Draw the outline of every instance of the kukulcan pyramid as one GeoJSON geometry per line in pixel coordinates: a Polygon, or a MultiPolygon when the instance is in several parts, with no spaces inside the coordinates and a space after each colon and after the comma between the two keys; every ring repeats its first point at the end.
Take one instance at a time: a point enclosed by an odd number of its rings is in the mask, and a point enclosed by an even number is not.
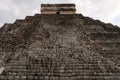
{"type": "Polygon", "coordinates": [[[84,16],[80,14],[76,14],[75,4],[42,4],[41,7],[41,14],[36,14],[33,16],[27,16],[25,19],[21,20],[17,20],[13,23],[7,23],[0,28],[0,80],[120,80],[120,28],[117,26],[99,21],[88,17],[84,17],[84,16]]]}

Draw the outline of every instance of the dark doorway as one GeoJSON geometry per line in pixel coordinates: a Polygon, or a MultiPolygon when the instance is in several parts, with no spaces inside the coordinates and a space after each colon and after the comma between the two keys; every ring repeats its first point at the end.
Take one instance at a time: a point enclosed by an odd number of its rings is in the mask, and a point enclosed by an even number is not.
{"type": "Polygon", "coordinates": [[[60,12],[56,12],[56,14],[60,14],[60,12]]]}

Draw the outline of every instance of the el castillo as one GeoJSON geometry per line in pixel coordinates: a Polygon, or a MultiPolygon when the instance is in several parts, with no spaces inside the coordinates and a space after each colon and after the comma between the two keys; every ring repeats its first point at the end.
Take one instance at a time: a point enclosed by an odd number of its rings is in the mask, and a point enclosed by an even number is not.
{"type": "Polygon", "coordinates": [[[120,27],[113,25],[110,23],[105,23],[99,20],[95,20],[91,18],[83,16],[82,14],[76,14],[76,8],[75,4],[41,4],[41,12],[40,14],[36,14],[33,16],[26,16],[25,19],[18,19],[13,23],[5,23],[0,29],[0,80],[120,80],[120,27]]]}

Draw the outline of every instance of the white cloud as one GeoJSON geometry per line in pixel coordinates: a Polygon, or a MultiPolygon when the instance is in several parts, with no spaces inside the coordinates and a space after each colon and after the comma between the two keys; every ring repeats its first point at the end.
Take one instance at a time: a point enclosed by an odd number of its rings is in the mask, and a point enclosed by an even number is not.
{"type": "Polygon", "coordinates": [[[114,24],[119,25],[120,25],[120,15],[119,15],[115,17],[112,21],[114,24]]]}
{"type": "Polygon", "coordinates": [[[77,0],[76,2],[78,11],[80,14],[80,12],[88,16],[90,16],[97,19],[101,19],[103,21],[107,22],[111,22],[116,16],[120,14],[120,9],[119,11],[120,5],[120,0],[99,0],[101,1],[95,0],[84,0],[84,3],[83,0],[78,0],[80,1],[77,0]]]}
{"type": "Polygon", "coordinates": [[[48,3],[74,3],[76,4],[77,12],[78,13],[82,13],[84,15],[91,17],[95,19],[99,19],[105,22],[111,22],[120,26],[120,21],[116,21],[119,20],[120,16],[117,15],[120,15],[120,0],[0,0],[0,24],[1,22],[0,26],[5,23],[8,22],[13,22],[17,19],[23,18],[28,15],[34,15],[35,13],[39,13],[40,9],[40,4],[43,3],[47,4],[48,3]],[[116,18],[117,16],[117,20],[116,18]]]}

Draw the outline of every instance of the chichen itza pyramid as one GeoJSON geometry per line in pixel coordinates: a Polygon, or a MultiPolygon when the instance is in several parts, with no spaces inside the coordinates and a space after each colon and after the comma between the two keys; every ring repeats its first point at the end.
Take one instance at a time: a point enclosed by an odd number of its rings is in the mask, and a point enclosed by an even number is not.
{"type": "Polygon", "coordinates": [[[117,26],[113,25],[109,23],[105,23],[88,17],[84,17],[84,16],[80,14],[76,14],[75,4],[42,4],[41,7],[41,14],[36,14],[33,16],[26,16],[26,18],[22,20],[18,19],[13,23],[7,23],[3,25],[0,29],[0,80],[120,80],[120,28],[117,26]]]}

